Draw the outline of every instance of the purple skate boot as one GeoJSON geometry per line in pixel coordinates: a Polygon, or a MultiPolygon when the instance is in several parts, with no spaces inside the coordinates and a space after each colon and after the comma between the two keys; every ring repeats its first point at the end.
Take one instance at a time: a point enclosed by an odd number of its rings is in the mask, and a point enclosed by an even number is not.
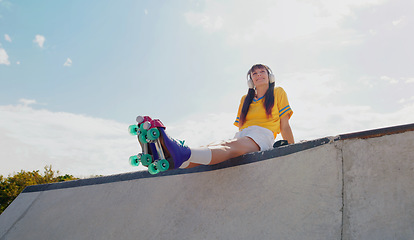
{"type": "Polygon", "coordinates": [[[140,161],[145,166],[147,166],[150,173],[152,174],[156,174],[163,171],[179,168],[182,164],[184,162],[189,159],[191,153],[190,149],[183,144],[184,142],[179,143],[175,140],[169,137],[165,132],[166,128],[159,119],[154,119],[154,120],[147,116],[137,116],[137,125],[132,125],[129,127],[129,131],[132,135],[136,135],[143,151],[144,152],[130,157],[130,163],[134,166],[138,166],[140,161]]]}
{"type": "Polygon", "coordinates": [[[167,135],[164,129],[160,129],[161,134],[161,138],[163,149],[172,159],[171,163],[173,164],[172,169],[176,169],[180,167],[183,163],[189,159],[191,155],[191,149],[184,145],[184,141],[177,141],[167,135]]]}

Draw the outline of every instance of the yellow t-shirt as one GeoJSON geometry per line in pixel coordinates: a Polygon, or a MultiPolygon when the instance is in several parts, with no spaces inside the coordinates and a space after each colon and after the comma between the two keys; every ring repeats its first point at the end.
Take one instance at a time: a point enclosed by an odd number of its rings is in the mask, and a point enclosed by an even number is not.
{"type": "Polygon", "coordinates": [[[246,120],[242,127],[239,126],[239,120],[241,112],[246,95],[243,96],[240,103],[237,117],[234,123],[235,126],[239,127],[239,130],[242,130],[248,127],[253,126],[259,126],[271,130],[274,134],[275,139],[280,132],[280,119],[286,115],[290,118],[292,116],[293,112],[290,107],[287,96],[286,92],[280,87],[276,87],[274,90],[274,97],[275,101],[274,106],[272,110],[272,116],[268,117],[264,105],[264,97],[257,100],[254,99],[250,105],[248,112],[246,116],[246,120]]]}

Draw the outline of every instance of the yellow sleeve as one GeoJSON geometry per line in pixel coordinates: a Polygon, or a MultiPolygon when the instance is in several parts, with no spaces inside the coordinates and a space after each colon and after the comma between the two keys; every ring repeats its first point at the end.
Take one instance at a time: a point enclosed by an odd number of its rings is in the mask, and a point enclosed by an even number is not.
{"type": "Polygon", "coordinates": [[[239,127],[239,123],[241,112],[245,97],[246,97],[246,95],[242,97],[240,102],[237,116],[235,121],[234,124],[237,127],[239,127]]]}
{"type": "Polygon", "coordinates": [[[287,95],[283,88],[279,87],[275,89],[275,94],[277,101],[277,105],[279,112],[279,117],[280,119],[285,116],[287,115],[290,118],[292,116],[293,112],[290,106],[287,95]]]}

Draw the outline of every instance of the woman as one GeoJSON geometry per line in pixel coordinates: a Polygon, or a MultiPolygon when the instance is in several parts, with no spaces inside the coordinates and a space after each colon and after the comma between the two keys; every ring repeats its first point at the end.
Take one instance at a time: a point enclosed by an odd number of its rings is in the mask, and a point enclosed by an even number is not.
{"type": "Polygon", "coordinates": [[[237,117],[234,125],[239,128],[239,132],[235,135],[234,139],[215,145],[210,145],[204,148],[190,149],[171,138],[163,131],[161,131],[161,139],[162,147],[167,156],[172,158],[174,164],[174,168],[189,168],[201,165],[211,165],[223,162],[231,158],[237,157],[250,152],[264,151],[272,148],[274,140],[277,134],[281,133],[284,140],[291,144],[295,142],[292,131],[289,124],[289,120],[293,113],[290,107],[285,91],[280,87],[275,88],[275,78],[270,68],[265,65],[260,64],[256,64],[248,71],[247,76],[249,88],[247,95],[243,96],[241,100],[237,117]]]}
{"type": "Polygon", "coordinates": [[[209,145],[208,147],[191,149],[171,138],[166,134],[164,130],[161,130],[161,141],[162,147],[167,157],[173,160],[173,168],[189,168],[201,165],[211,165],[220,163],[227,160],[250,152],[263,151],[271,149],[277,134],[281,133],[284,140],[287,140],[289,144],[294,144],[294,139],[293,134],[289,124],[289,120],[293,113],[290,107],[287,96],[284,90],[280,87],[275,88],[275,78],[270,68],[265,65],[260,64],[256,64],[248,71],[247,76],[249,88],[248,94],[242,97],[240,104],[237,118],[234,124],[239,128],[239,132],[235,135],[234,139],[215,145],[209,145]]]}
{"type": "Polygon", "coordinates": [[[239,131],[232,140],[216,145],[211,145],[206,148],[195,149],[191,149],[191,154],[188,160],[186,160],[179,168],[188,168],[200,165],[213,165],[250,152],[263,151],[271,149],[277,134],[281,133],[284,140],[287,140],[289,144],[294,144],[294,139],[293,134],[289,124],[289,120],[293,113],[290,107],[285,91],[280,87],[275,88],[275,81],[273,73],[267,65],[256,64],[249,70],[247,74],[249,89],[248,94],[242,97],[240,104],[237,118],[234,125],[238,127],[239,131]]]}

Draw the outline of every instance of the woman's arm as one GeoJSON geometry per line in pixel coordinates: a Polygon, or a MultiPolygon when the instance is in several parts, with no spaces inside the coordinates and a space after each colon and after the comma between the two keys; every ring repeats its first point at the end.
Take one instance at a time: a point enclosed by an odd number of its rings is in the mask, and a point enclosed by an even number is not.
{"type": "Polygon", "coordinates": [[[293,144],[294,142],[294,137],[291,128],[289,124],[289,117],[290,116],[286,115],[280,120],[280,127],[282,136],[284,140],[287,140],[289,144],[293,144]]]}

